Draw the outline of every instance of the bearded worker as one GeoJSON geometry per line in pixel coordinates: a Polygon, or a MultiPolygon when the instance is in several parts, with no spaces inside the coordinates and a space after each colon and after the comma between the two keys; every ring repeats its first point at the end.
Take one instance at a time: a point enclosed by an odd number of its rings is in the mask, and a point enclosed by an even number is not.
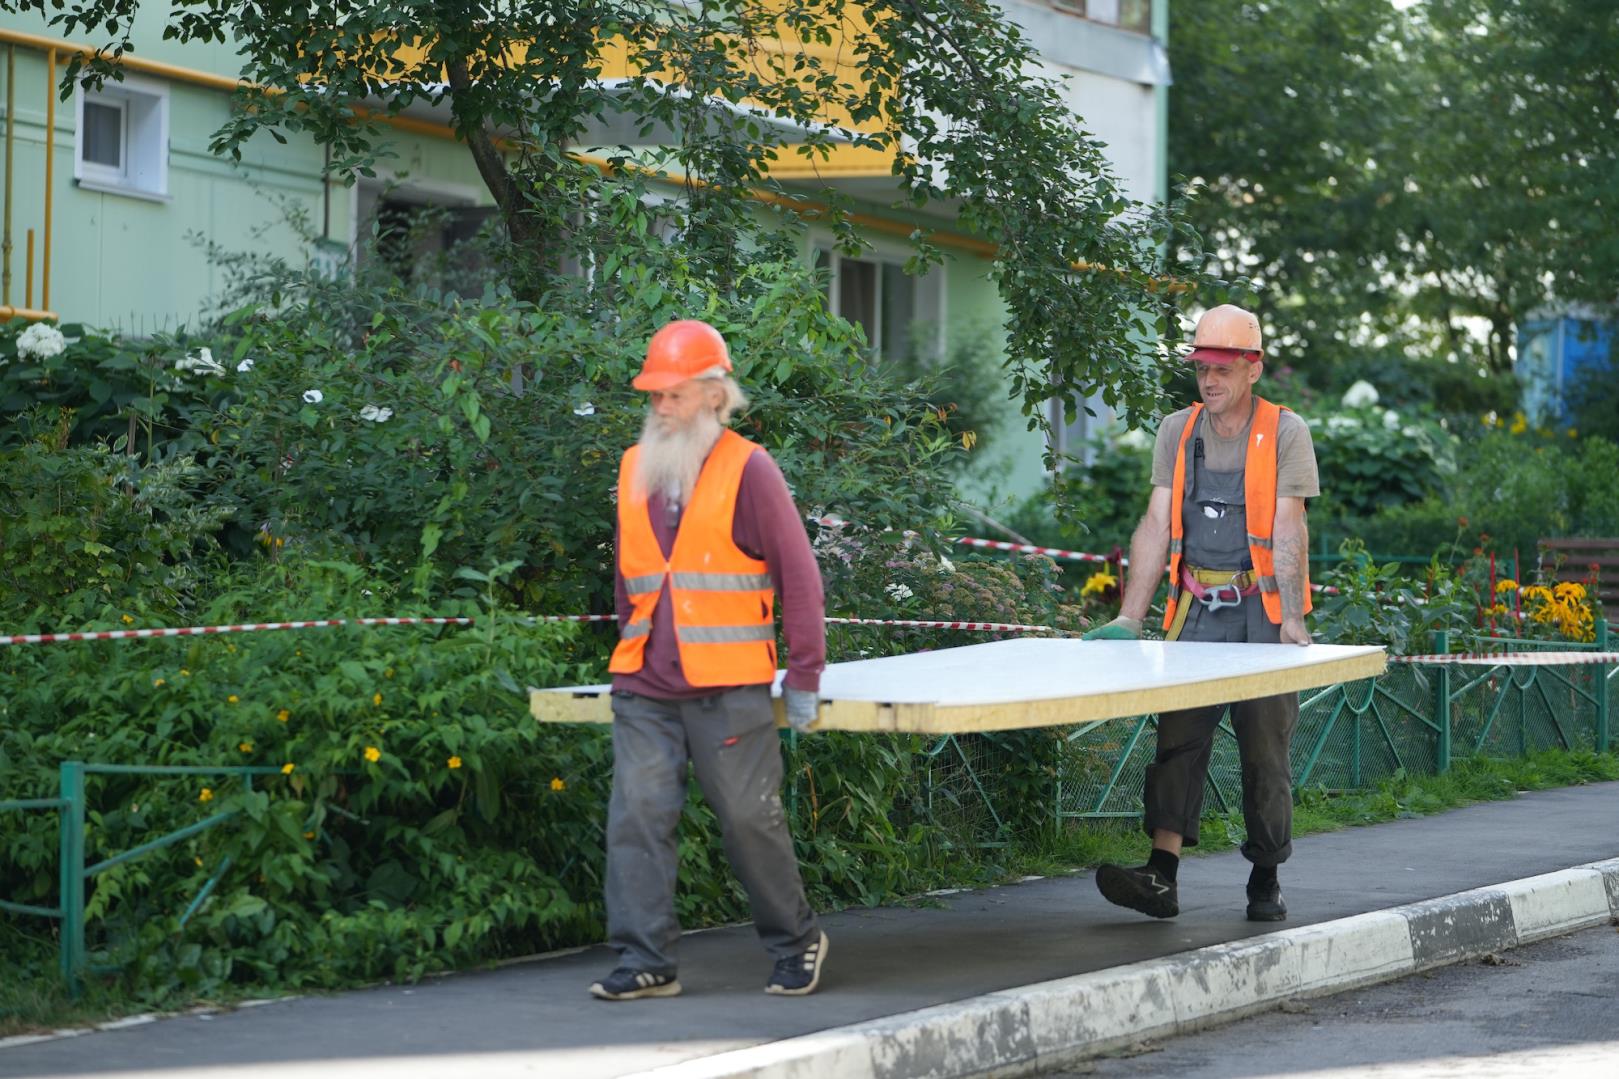
{"type": "MultiPolygon", "coordinates": [[[[1194,364],[1201,402],[1167,417],[1157,433],[1149,506],[1132,539],[1130,572],[1119,618],[1086,634],[1085,639],[1137,638],[1168,557],[1171,581],[1164,625],[1167,640],[1310,644],[1304,617],[1310,610],[1305,499],[1320,494],[1313,444],[1305,421],[1252,393],[1263,370],[1263,344],[1257,317],[1234,305],[1221,305],[1200,318],[1188,360],[1194,364]]],[[[1144,826],[1153,843],[1148,863],[1140,867],[1100,866],[1095,879],[1105,899],[1160,919],[1178,915],[1177,871],[1181,849],[1196,844],[1212,744],[1225,704],[1160,714],[1155,759],[1144,780],[1144,826]]],[[[1241,763],[1243,817],[1247,834],[1241,851],[1253,867],[1246,887],[1248,920],[1281,922],[1287,914],[1276,870],[1291,854],[1292,795],[1289,745],[1300,711],[1296,692],[1230,704],[1241,763]]]]}
{"type": "Polygon", "coordinates": [[[818,987],[829,943],[806,899],[780,797],[783,768],[770,693],[777,666],[773,605],[779,595],[789,659],[783,691],[788,721],[806,731],[817,719],[819,679],[826,660],[822,581],[800,516],[780,469],[765,450],[725,426],[747,400],[734,380],[727,345],[717,330],[702,321],[680,320],[655,332],[633,386],[651,397],[641,439],[621,460],[618,488],[615,588],[620,639],[611,659],[614,769],[607,835],[606,901],[609,943],[620,955],[619,967],[589,988],[593,996],[612,1001],[677,995],[676,834],[691,768],[719,822],[729,863],[747,892],[759,938],[775,962],[764,988],[768,994],[806,995],[818,987]]]}

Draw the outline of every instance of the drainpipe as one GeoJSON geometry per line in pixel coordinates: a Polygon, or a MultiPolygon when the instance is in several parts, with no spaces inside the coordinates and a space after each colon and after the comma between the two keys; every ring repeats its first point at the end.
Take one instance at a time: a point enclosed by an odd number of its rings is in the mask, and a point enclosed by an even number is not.
{"type": "Polygon", "coordinates": [[[9,307],[11,302],[12,205],[13,183],[13,135],[15,123],[15,110],[14,45],[9,43],[6,47],[6,110],[5,129],[3,238],[0,242],[0,304],[9,307]]]}
{"type": "Polygon", "coordinates": [[[56,86],[56,48],[50,48],[47,53],[47,98],[46,143],[42,275],[41,308],[50,310],[51,261],[52,251],[52,211],[56,86]]]}

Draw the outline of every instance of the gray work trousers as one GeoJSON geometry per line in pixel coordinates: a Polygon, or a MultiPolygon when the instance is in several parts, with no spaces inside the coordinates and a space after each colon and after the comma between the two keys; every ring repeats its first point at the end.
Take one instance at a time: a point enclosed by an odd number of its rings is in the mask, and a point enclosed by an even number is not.
{"type": "MultiPolygon", "coordinates": [[[[1244,857],[1256,866],[1275,867],[1286,861],[1291,853],[1292,798],[1290,744],[1300,711],[1297,692],[1232,703],[1231,714],[1241,765],[1243,814],[1247,836],[1241,850],[1244,857]]],[[[1213,741],[1225,705],[1210,706],[1159,714],[1155,762],[1147,768],[1144,785],[1144,827],[1149,836],[1159,828],[1182,835],[1185,846],[1196,846],[1213,741]]],[[[1192,604],[1179,640],[1236,643],[1280,643],[1279,626],[1268,621],[1258,594],[1245,598],[1240,606],[1210,611],[1188,593],[1181,601],[1192,604]]]]}
{"type": "Polygon", "coordinates": [[[612,693],[614,773],[608,821],[606,890],[608,943],[620,953],[623,967],[673,976],[680,930],[674,904],[678,863],[677,828],[686,798],[688,763],[720,825],[729,864],[748,894],[757,932],[767,951],[776,959],[801,953],[818,938],[819,926],[808,904],[780,798],[783,766],[768,685],[736,688],[696,699],[662,700],[621,692],[612,693]]]}

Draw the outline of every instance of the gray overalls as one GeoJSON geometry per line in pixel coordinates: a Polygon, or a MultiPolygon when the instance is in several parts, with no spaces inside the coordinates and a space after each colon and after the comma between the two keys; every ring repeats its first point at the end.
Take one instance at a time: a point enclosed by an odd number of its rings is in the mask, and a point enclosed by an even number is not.
{"type": "MultiPolygon", "coordinates": [[[[1289,693],[1229,705],[1241,761],[1243,812],[1247,835],[1241,853],[1256,866],[1277,866],[1291,854],[1292,793],[1289,745],[1298,717],[1298,695],[1289,693]]],[[[1213,739],[1225,705],[1162,713],[1158,718],[1157,753],[1144,781],[1144,826],[1149,835],[1160,828],[1182,835],[1186,846],[1196,846],[1213,739]]],[[[1207,413],[1199,413],[1198,427],[1186,441],[1186,482],[1182,505],[1171,509],[1182,514],[1185,564],[1203,569],[1236,571],[1253,567],[1247,541],[1244,471],[1212,471],[1203,464],[1202,443],[1209,424],[1207,413]]],[[[1178,640],[1191,642],[1280,643],[1279,626],[1269,621],[1258,593],[1243,598],[1239,604],[1211,609],[1184,589],[1179,600],[1190,607],[1178,640]]]]}

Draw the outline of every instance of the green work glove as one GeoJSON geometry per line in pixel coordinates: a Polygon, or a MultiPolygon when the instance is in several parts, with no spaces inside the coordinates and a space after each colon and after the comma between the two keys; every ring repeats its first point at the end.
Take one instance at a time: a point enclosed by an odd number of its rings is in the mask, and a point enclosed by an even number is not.
{"type": "Polygon", "coordinates": [[[1140,620],[1126,617],[1122,615],[1105,624],[1094,627],[1083,634],[1081,639],[1086,641],[1097,640],[1132,640],[1139,639],[1143,624],[1140,620]]]}
{"type": "Polygon", "coordinates": [[[788,688],[784,688],[783,697],[787,721],[793,730],[799,733],[809,733],[813,725],[819,717],[819,700],[817,692],[788,688]]]}

